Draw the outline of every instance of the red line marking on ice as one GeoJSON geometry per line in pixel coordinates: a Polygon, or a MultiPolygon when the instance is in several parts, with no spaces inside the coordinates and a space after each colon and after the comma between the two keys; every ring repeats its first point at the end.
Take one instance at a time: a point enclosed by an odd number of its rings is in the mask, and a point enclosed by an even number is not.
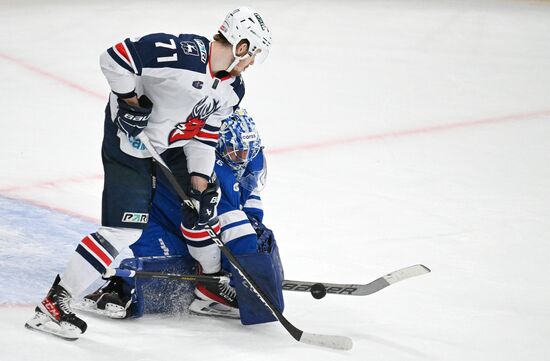
{"type": "Polygon", "coordinates": [[[269,154],[279,154],[307,150],[323,148],[348,144],[352,143],[378,141],[390,138],[396,138],[417,135],[421,135],[452,130],[452,129],[472,127],[476,126],[501,123],[513,121],[521,121],[544,116],[550,116],[550,110],[544,110],[542,111],[516,114],[498,117],[483,118],[474,120],[451,123],[407,129],[386,132],[384,133],[366,135],[329,140],[312,143],[300,144],[291,146],[268,149],[265,151],[269,154]]]}
{"type": "Polygon", "coordinates": [[[73,82],[53,73],[52,73],[21,60],[1,52],[0,53],[0,58],[1,58],[14,64],[24,68],[34,73],[39,75],[56,81],[63,85],[78,91],[102,100],[107,101],[107,94],[101,94],[95,91],[89,89],[75,82],[73,82]]]}
{"type": "Polygon", "coordinates": [[[80,183],[91,180],[99,180],[103,179],[103,174],[96,174],[87,176],[66,178],[55,180],[43,181],[25,185],[19,185],[0,188],[0,194],[5,193],[12,193],[14,192],[37,188],[52,188],[56,187],[61,186],[68,183],[80,183]]]}

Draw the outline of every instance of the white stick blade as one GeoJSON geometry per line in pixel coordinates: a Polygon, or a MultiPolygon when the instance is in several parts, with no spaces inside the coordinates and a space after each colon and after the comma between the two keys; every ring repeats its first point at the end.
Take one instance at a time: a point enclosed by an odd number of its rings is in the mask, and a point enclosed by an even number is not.
{"type": "Polygon", "coordinates": [[[315,334],[304,332],[303,333],[299,341],[308,344],[341,350],[350,350],[353,346],[353,342],[351,338],[344,336],[325,335],[315,334]]]}
{"type": "Polygon", "coordinates": [[[409,278],[422,275],[431,272],[428,268],[420,264],[408,267],[407,267],[397,271],[391,273],[383,277],[389,284],[392,284],[403,280],[409,278]]]}

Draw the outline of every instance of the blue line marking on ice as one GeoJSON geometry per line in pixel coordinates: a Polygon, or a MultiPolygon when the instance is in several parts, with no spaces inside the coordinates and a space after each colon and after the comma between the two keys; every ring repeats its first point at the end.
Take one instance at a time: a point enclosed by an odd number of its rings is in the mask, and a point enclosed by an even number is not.
{"type": "Polygon", "coordinates": [[[0,304],[26,304],[35,303],[43,298],[57,274],[62,272],[69,258],[84,235],[97,230],[97,225],[68,215],[13,199],[0,196],[0,290],[0,304]]]}

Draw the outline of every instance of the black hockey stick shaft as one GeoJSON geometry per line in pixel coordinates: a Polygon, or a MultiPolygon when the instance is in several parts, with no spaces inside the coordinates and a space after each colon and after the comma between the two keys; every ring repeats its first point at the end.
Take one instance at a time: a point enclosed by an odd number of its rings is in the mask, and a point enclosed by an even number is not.
{"type": "MultiPolygon", "coordinates": [[[[350,350],[352,346],[352,341],[348,337],[342,336],[321,335],[306,333],[296,327],[285,318],[281,312],[273,303],[262,289],[256,283],[253,279],[222,241],[217,233],[207,224],[205,229],[214,243],[220,248],[220,250],[248,284],[249,288],[279,321],[295,340],[306,343],[338,349],[350,350]]],[[[161,169],[180,198],[191,208],[197,211],[193,203],[187,194],[183,190],[170,169],[155,150],[146,134],[142,132],[137,136],[146,147],[161,169]]]]}
{"type": "Polygon", "coordinates": [[[225,276],[210,276],[206,275],[184,274],[163,272],[151,271],[138,271],[126,269],[116,268],[110,268],[104,273],[103,277],[107,278],[115,276],[120,277],[135,277],[154,278],[174,280],[187,281],[193,281],[211,283],[218,283],[224,281],[229,281],[229,278],[225,276]]]}

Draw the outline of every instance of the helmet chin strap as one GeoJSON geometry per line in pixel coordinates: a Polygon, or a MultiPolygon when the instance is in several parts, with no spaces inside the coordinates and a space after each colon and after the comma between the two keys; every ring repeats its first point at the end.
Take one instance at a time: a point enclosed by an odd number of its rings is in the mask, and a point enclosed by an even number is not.
{"type": "Polygon", "coordinates": [[[241,60],[245,59],[250,56],[248,53],[241,57],[237,56],[236,49],[237,45],[235,43],[232,47],[232,51],[234,58],[233,62],[232,62],[226,70],[226,72],[230,73],[234,68],[241,60]]]}
{"type": "Polygon", "coordinates": [[[226,70],[227,73],[230,73],[236,65],[240,62],[241,58],[237,57],[236,56],[233,62],[232,62],[226,70]]]}

